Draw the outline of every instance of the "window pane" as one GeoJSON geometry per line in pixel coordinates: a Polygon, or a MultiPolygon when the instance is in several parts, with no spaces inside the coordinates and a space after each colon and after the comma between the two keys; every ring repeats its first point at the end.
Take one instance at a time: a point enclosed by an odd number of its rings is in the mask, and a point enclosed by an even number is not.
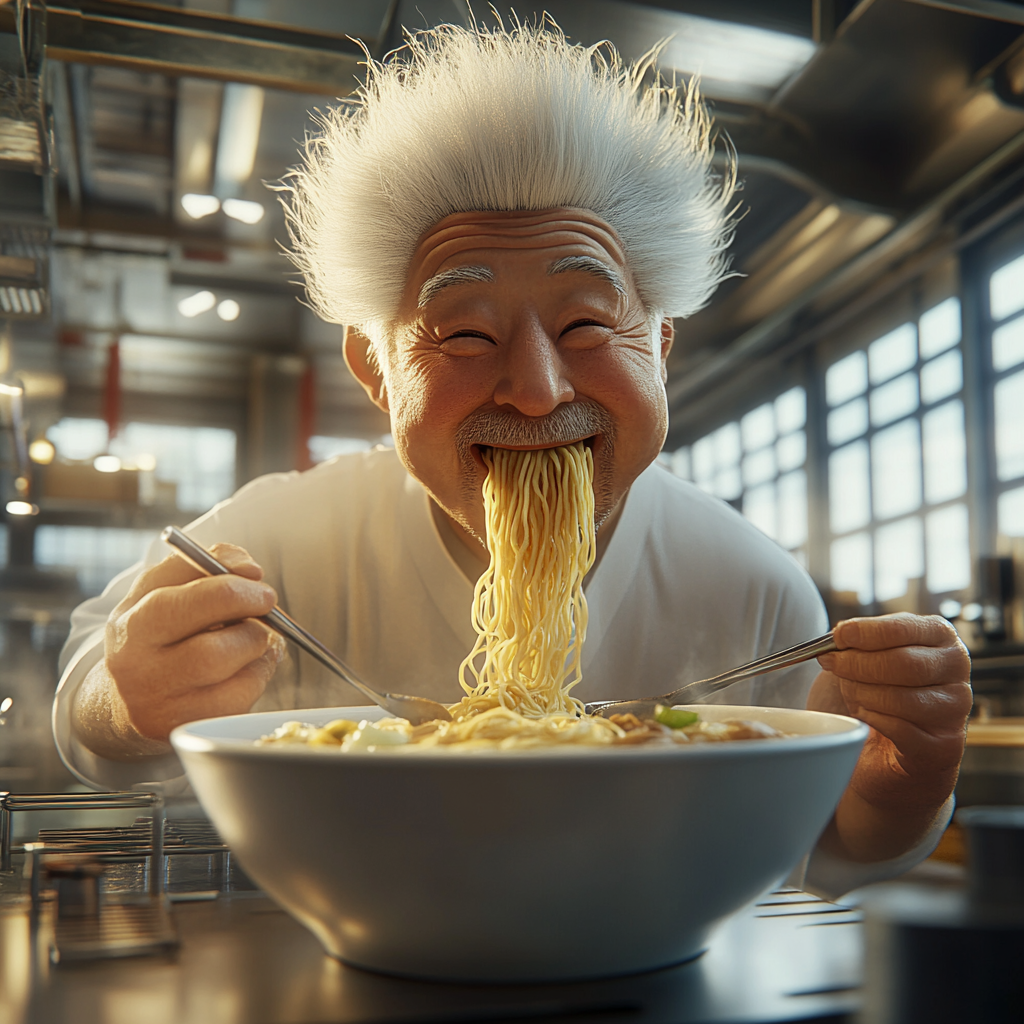
{"type": "Polygon", "coordinates": [[[877,385],[913,367],[917,361],[917,333],[914,323],[906,323],[868,346],[869,376],[872,384],[877,385]]]}
{"type": "Polygon", "coordinates": [[[948,349],[961,340],[961,309],[959,299],[953,296],[924,313],[919,321],[919,342],[921,358],[928,359],[948,349]]]}
{"type": "Polygon", "coordinates": [[[871,603],[873,596],[872,573],[872,556],[871,537],[866,533],[860,533],[834,541],[831,546],[831,586],[834,591],[856,592],[858,600],[861,604],[871,603]]]}
{"type": "Polygon", "coordinates": [[[994,272],[990,280],[990,309],[993,320],[999,321],[1024,308],[1024,256],[1021,256],[994,272]]]}
{"type": "Polygon", "coordinates": [[[713,494],[725,500],[733,500],[739,497],[743,491],[740,470],[737,466],[719,471],[715,478],[713,494]]]}
{"type": "Polygon", "coordinates": [[[868,404],[864,398],[859,398],[829,412],[827,419],[827,435],[829,443],[835,447],[865,433],[868,427],[868,404]]]}
{"type": "Polygon", "coordinates": [[[1006,536],[1024,536],[1024,486],[1003,493],[999,498],[998,505],[998,532],[1006,536]]]}
{"type": "Polygon", "coordinates": [[[868,448],[866,442],[858,441],[832,453],[829,459],[829,495],[830,521],[832,532],[838,534],[862,527],[870,521],[870,500],[868,448]]]}
{"type": "Polygon", "coordinates": [[[806,474],[802,469],[781,476],[777,483],[777,513],[776,538],[782,546],[791,549],[801,545],[807,541],[807,491],[806,474]]]}
{"type": "Polygon", "coordinates": [[[925,497],[930,504],[961,496],[967,489],[966,446],[963,406],[961,400],[954,400],[927,413],[922,420],[924,457],[925,497]]]}
{"type": "Polygon", "coordinates": [[[960,350],[954,350],[925,364],[920,370],[921,401],[925,404],[930,404],[940,400],[961,390],[963,381],[962,358],[960,350]]]}
{"type": "Polygon", "coordinates": [[[695,482],[706,490],[712,490],[712,483],[714,478],[716,465],[713,436],[709,435],[698,440],[691,446],[692,466],[695,482]]]}
{"type": "Polygon", "coordinates": [[[746,487],[752,487],[774,478],[776,474],[775,452],[773,446],[744,457],[742,470],[743,482],[746,487]]]}
{"type": "Polygon", "coordinates": [[[731,422],[718,429],[711,435],[714,440],[715,459],[717,467],[721,469],[738,465],[741,455],[741,437],[739,423],[731,422]]]}
{"type": "Polygon", "coordinates": [[[927,560],[927,588],[933,593],[961,590],[969,586],[971,581],[971,569],[968,510],[965,505],[958,504],[928,513],[926,520],[927,560]]]}
{"type": "Polygon", "coordinates": [[[230,429],[139,423],[128,423],[110,445],[110,452],[126,461],[146,454],[156,458],[156,479],[177,484],[177,506],[182,510],[204,511],[232,494],[235,484],[236,434],[230,429]]]}
{"type": "Polygon", "coordinates": [[[747,413],[740,421],[743,447],[745,451],[751,452],[756,451],[774,442],[776,437],[775,413],[772,403],[767,403],[747,413]]]}
{"type": "Polygon", "coordinates": [[[767,535],[774,539],[776,535],[776,500],[774,483],[768,483],[754,488],[746,492],[743,497],[743,512],[744,516],[767,535]]]}
{"type": "Polygon", "coordinates": [[[147,547],[157,535],[155,531],[131,529],[61,526],[39,526],[35,533],[35,559],[38,565],[73,567],[78,571],[79,584],[85,594],[99,594],[113,577],[142,558],[147,547]]]}
{"type": "Polygon", "coordinates": [[[60,458],[72,460],[89,460],[106,451],[108,440],[108,428],[106,422],[100,419],[64,418],[49,428],[46,433],[47,437],[53,444],[60,458]]]}
{"type": "Polygon", "coordinates": [[[682,479],[691,480],[690,459],[690,452],[688,448],[684,447],[675,451],[670,458],[670,467],[673,474],[682,479]]]}
{"type": "Polygon", "coordinates": [[[775,405],[777,427],[780,435],[784,435],[804,427],[806,420],[806,395],[803,387],[794,387],[776,398],[775,405]]]}
{"type": "Polygon", "coordinates": [[[882,526],[875,532],[875,598],[883,602],[906,594],[908,580],[922,577],[924,572],[923,532],[921,520],[915,516],[882,526]]]}
{"type": "Polygon", "coordinates": [[[916,410],[919,404],[917,374],[907,373],[872,391],[870,397],[871,423],[876,426],[884,425],[902,417],[916,410]]]}
{"type": "Polygon", "coordinates": [[[364,438],[340,437],[321,435],[314,435],[309,438],[308,446],[311,462],[319,463],[335,457],[335,456],[369,450],[373,446],[373,442],[364,438]]]}
{"type": "Polygon", "coordinates": [[[1000,371],[1011,368],[1024,360],[1024,316],[1013,321],[995,330],[992,337],[992,356],[993,366],[996,371],[1000,371]]]}
{"type": "Polygon", "coordinates": [[[806,459],[806,433],[801,430],[781,438],[776,445],[776,455],[779,471],[784,472],[802,466],[806,459]]]}
{"type": "Polygon", "coordinates": [[[915,418],[901,422],[875,435],[871,443],[873,505],[876,517],[884,519],[915,510],[921,505],[921,451],[919,425],[915,418]]]}
{"type": "Polygon", "coordinates": [[[997,461],[997,472],[999,480],[1009,480],[1024,475],[1024,371],[1020,371],[997,383],[994,388],[995,410],[995,434],[997,461]]]}
{"type": "Polygon", "coordinates": [[[838,406],[865,392],[868,386],[867,357],[863,351],[857,351],[833,364],[826,372],[825,379],[827,403],[831,406],[838,406]]]}

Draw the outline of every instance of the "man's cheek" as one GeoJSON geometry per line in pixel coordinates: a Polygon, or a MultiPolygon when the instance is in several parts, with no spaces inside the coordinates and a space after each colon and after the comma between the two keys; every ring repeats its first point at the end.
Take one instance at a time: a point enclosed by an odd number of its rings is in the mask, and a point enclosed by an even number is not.
{"type": "Polygon", "coordinates": [[[594,389],[602,388],[610,393],[637,393],[646,397],[663,391],[660,362],[653,353],[641,347],[613,342],[586,353],[580,353],[571,363],[573,382],[579,389],[588,388],[588,393],[593,393],[594,389]]]}

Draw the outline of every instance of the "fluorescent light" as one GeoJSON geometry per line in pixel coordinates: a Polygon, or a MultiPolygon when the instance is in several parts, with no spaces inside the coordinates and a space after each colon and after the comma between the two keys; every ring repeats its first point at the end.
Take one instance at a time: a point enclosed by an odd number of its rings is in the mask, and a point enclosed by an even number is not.
{"type": "Polygon", "coordinates": [[[188,215],[194,219],[200,219],[215,213],[220,209],[220,201],[216,196],[203,194],[187,193],[180,198],[181,205],[188,215]]]}
{"type": "Polygon", "coordinates": [[[100,455],[94,459],[93,465],[96,470],[102,473],[118,473],[121,469],[121,461],[119,457],[112,455],[100,455]]]}
{"type": "Polygon", "coordinates": [[[39,510],[38,507],[28,502],[17,500],[13,500],[6,503],[6,510],[8,514],[17,516],[38,514],[39,510]]]}
{"type": "Polygon", "coordinates": [[[232,299],[226,299],[219,303],[217,307],[217,313],[220,318],[225,321],[234,321],[240,316],[240,306],[238,302],[232,299]]]}
{"type": "Polygon", "coordinates": [[[179,313],[186,318],[192,318],[212,309],[216,303],[215,295],[211,291],[202,290],[180,300],[177,305],[179,313]]]}
{"type": "Polygon", "coordinates": [[[45,439],[37,439],[30,444],[28,450],[29,456],[32,461],[41,465],[49,465],[53,460],[55,456],[55,449],[52,443],[45,439]]]}
{"type": "Polygon", "coordinates": [[[256,224],[264,217],[265,209],[261,203],[254,201],[229,198],[224,200],[223,207],[225,214],[232,218],[247,224],[256,224]]]}
{"type": "Polygon", "coordinates": [[[232,187],[245,183],[252,175],[260,133],[264,96],[263,89],[257,86],[234,83],[225,85],[217,152],[215,176],[218,190],[230,191],[232,187]]]}
{"type": "Polygon", "coordinates": [[[9,696],[4,698],[2,702],[0,702],[0,714],[3,714],[10,710],[13,705],[13,699],[9,696]]]}
{"type": "Polygon", "coordinates": [[[810,60],[817,47],[810,39],[776,31],[687,14],[676,14],[671,16],[678,24],[674,35],[660,55],[659,64],[685,73],[700,75],[709,94],[716,92],[713,83],[730,83],[739,87],[758,88],[773,91],[810,60]]]}
{"type": "Polygon", "coordinates": [[[0,384],[0,394],[6,395],[14,397],[23,395],[23,390],[20,386],[0,384]]]}

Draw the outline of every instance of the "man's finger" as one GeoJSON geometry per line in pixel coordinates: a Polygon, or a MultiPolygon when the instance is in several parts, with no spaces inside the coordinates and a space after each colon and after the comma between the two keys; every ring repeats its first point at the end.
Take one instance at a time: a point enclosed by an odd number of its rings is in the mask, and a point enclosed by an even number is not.
{"type": "Polygon", "coordinates": [[[959,644],[959,638],[951,624],[941,616],[922,616],[903,612],[878,616],[854,618],[840,622],[833,630],[833,635],[840,650],[851,648],[870,651],[878,651],[904,646],[919,646],[934,647],[953,646],[959,644]]]}
{"type": "Polygon", "coordinates": [[[140,700],[156,703],[218,683],[230,677],[246,665],[272,651],[276,665],[283,648],[272,640],[275,635],[269,629],[253,619],[247,619],[224,628],[201,633],[176,644],[154,650],[145,658],[146,672],[139,673],[137,650],[128,648],[113,652],[107,658],[108,666],[126,703],[131,705],[140,700]]]}
{"type": "Polygon", "coordinates": [[[263,693],[279,662],[273,648],[269,648],[263,655],[242,668],[231,677],[216,684],[183,694],[169,695],[156,708],[151,707],[138,716],[132,716],[132,725],[144,736],[154,739],[166,740],[171,730],[179,725],[200,719],[247,712],[263,693]]]}
{"type": "MultiPolygon", "coordinates": [[[[121,611],[133,606],[149,593],[160,588],[181,585],[200,578],[204,575],[178,553],[169,549],[169,553],[162,561],[140,573],[117,609],[121,611]]],[[[254,580],[262,580],[263,570],[243,548],[231,544],[217,543],[209,549],[212,554],[235,574],[254,580]]]]}
{"type": "Polygon", "coordinates": [[[931,733],[904,719],[869,710],[864,709],[856,716],[894,744],[901,769],[916,777],[925,776],[935,772],[955,769],[960,763],[963,747],[963,732],[931,733]]]}
{"type": "Polygon", "coordinates": [[[182,585],[158,589],[148,594],[135,606],[111,623],[113,647],[118,650],[130,643],[137,643],[140,648],[164,646],[175,643],[220,624],[261,616],[273,609],[277,599],[274,590],[266,584],[231,574],[217,577],[204,577],[182,585]]]}
{"type": "Polygon", "coordinates": [[[850,648],[820,656],[818,660],[821,667],[841,678],[868,683],[902,686],[936,686],[967,682],[970,676],[970,659],[965,649],[959,645],[950,647],[909,646],[880,650],[863,650],[850,648]]]}
{"type": "Polygon", "coordinates": [[[275,665],[283,649],[272,642],[276,634],[254,619],[247,619],[219,630],[202,632],[164,650],[164,676],[175,681],[172,692],[182,692],[186,689],[197,689],[219,684],[269,652],[273,652],[275,665]]]}
{"type": "Polygon", "coordinates": [[[946,734],[953,722],[965,722],[972,703],[970,687],[965,682],[942,687],[901,687],[869,684],[841,679],[840,685],[843,698],[856,715],[865,710],[905,720],[926,731],[936,734],[946,734]]]}

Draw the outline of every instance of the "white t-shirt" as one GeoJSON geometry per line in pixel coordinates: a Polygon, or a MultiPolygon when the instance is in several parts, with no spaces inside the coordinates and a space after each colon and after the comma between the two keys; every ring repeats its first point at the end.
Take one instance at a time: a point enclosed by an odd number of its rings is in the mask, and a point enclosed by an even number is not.
{"type": "MultiPolygon", "coordinates": [[[[473,585],[453,560],[436,528],[425,489],[405,471],[393,450],[382,449],[337,458],[308,472],[266,476],[254,481],[187,528],[199,543],[230,542],[244,547],[261,566],[282,607],[375,687],[453,702],[459,698],[458,667],[475,640],[469,619],[473,585]]],[[[583,680],[573,694],[584,700],[651,695],[703,678],[826,632],[828,619],[815,586],[800,564],[728,506],[653,464],[634,482],[605,553],[585,585],[590,618],[583,656],[583,680]]],[[[54,731],[58,749],[69,768],[87,784],[114,789],[180,777],[182,770],[174,754],[120,763],[94,755],[72,734],[70,710],[77,686],[102,654],[104,623],[140,571],[165,557],[169,549],[156,540],[142,563],[117,576],[102,594],[77,608],[61,662],[63,673],[54,703],[54,731]]],[[[365,699],[307,655],[290,648],[254,711],[366,704],[365,699]]],[[[818,667],[812,662],[734,686],[716,696],[723,703],[803,707],[818,667]]]]}

